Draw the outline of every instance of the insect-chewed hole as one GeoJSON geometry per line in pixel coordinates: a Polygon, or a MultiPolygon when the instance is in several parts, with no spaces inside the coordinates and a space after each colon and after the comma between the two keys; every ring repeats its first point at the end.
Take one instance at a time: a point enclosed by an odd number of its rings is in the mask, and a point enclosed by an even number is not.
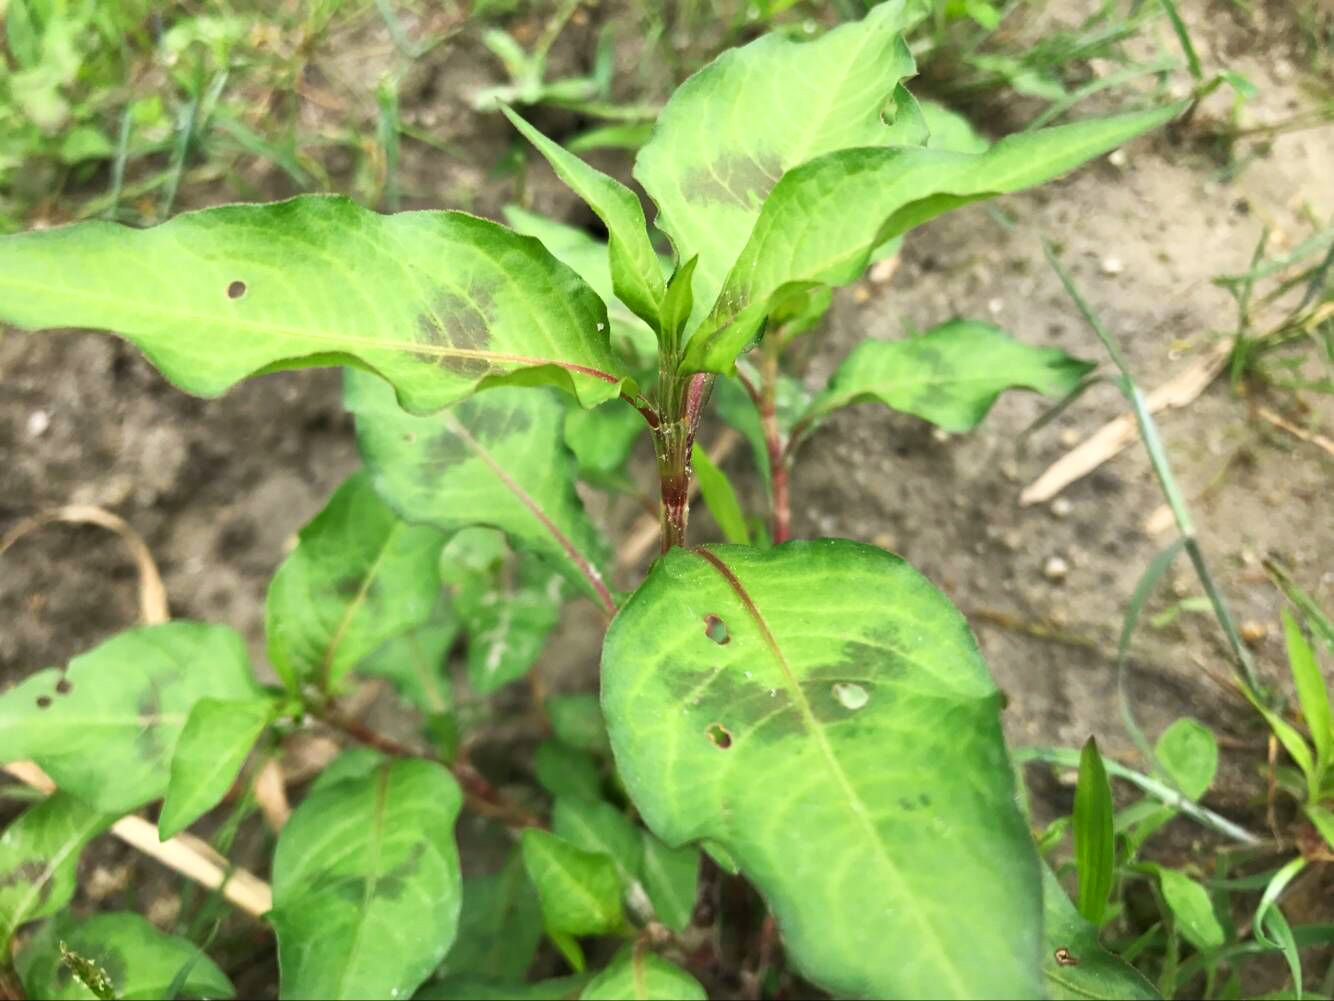
{"type": "Polygon", "coordinates": [[[44,709],[50,707],[52,704],[51,696],[43,695],[36,698],[36,704],[39,709],[44,709]]]}
{"type": "Polygon", "coordinates": [[[62,677],[56,684],[55,689],[57,693],[62,695],[69,694],[73,688],[72,682],[67,679],[62,677]]]}
{"type": "Polygon", "coordinates": [[[1078,965],[1079,961],[1067,948],[1061,947],[1056,950],[1054,956],[1058,964],[1064,966],[1071,966],[1078,965]]]}
{"type": "Polygon", "coordinates": [[[705,617],[705,633],[708,638],[719,645],[724,645],[730,641],[730,635],[723,619],[716,615],[711,614],[705,617]]]}
{"type": "Polygon", "coordinates": [[[729,749],[733,742],[732,736],[729,730],[721,723],[715,722],[709,725],[706,729],[706,734],[716,747],[723,750],[729,749]]]}
{"type": "Polygon", "coordinates": [[[229,298],[234,300],[243,297],[247,291],[247,286],[245,282],[238,280],[233,280],[227,287],[226,293],[229,298]]]}

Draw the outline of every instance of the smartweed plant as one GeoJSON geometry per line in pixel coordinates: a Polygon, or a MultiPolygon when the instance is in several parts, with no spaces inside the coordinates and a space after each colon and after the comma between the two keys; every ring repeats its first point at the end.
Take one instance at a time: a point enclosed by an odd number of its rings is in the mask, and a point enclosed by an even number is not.
{"type": "Polygon", "coordinates": [[[68,915],[81,847],[120,818],[157,801],[160,836],[174,837],[223,802],[255,748],[261,759],[307,725],[333,726],[363,744],[330,763],[280,830],[270,872],[282,997],[448,997],[519,991],[543,931],[574,970],[549,996],[704,997],[689,968],[700,951],[693,919],[702,852],[751,883],[767,902],[791,967],[827,992],[854,997],[1013,997],[1140,990],[1134,973],[1100,950],[1093,932],[1040,863],[1000,729],[1000,698],[961,614],[899,556],[842,538],[789,541],[784,475],[796,441],[834,409],[870,400],[964,431],[1010,386],[1064,395],[1086,374],[1084,363],[963,320],[902,342],[859,345],[825,387],[780,423],[777,355],[891,240],[945,211],[1051,180],[1175,116],[1179,105],[1022,133],[971,154],[929,147],[926,118],[909,92],[908,3],[893,0],[809,43],[772,35],[723,54],[676,90],[634,166],[673,253],[663,262],[638,197],[508,112],[513,122],[606,225],[608,245],[516,211],[511,221],[543,239],[455,211],[378,215],[338,196],[193,211],[145,231],[94,221],[0,241],[0,320],[28,330],[85,326],[124,336],[181,390],[211,397],[252,376],[308,366],[342,366],[365,467],[336,492],[274,576],[267,602],[268,658],[279,683],[260,684],[237,634],[223,627],[181,620],[129,631],[0,695],[0,761],[35,761],[59,790],[24,813],[0,841],[0,943],[34,920],[51,919],[12,953],[27,994],[48,997],[103,970],[116,996],[229,995],[227,978],[194,945],[122,912],[80,921],[68,915]],[[503,797],[457,749],[460,720],[440,667],[458,635],[467,634],[469,680],[483,694],[527,673],[568,592],[590,599],[605,617],[599,703],[573,695],[545,700],[552,737],[537,748],[533,772],[555,801],[550,811],[503,797]],[[706,464],[705,488],[735,544],[690,546],[687,520],[701,413],[740,373],[752,387],[774,500],[767,530],[737,515],[727,481],[706,464]],[[660,490],[661,556],[630,594],[618,593],[609,570],[610,543],[585,510],[575,481],[617,481],[628,445],[627,419],[653,439],[660,490]],[[339,697],[365,676],[387,677],[420,713],[431,752],[414,753],[346,716],[339,697]],[[462,880],[454,824],[463,804],[517,832],[516,858],[496,876],[462,880]],[[595,974],[585,948],[608,938],[627,945],[595,974]]]}

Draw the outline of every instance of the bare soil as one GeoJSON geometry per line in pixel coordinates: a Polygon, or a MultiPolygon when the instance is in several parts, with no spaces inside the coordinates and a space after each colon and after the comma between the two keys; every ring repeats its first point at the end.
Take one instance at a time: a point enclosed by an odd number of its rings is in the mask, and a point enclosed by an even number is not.
{"type": "MultiPolygon", "coordinates": [[[[895,549],[924,571],[969,615],[995,677],[1008,695],[1007,731],[1013,743],[1077,746],[1093,733],[1106,751],[1131,763],[1136,755],[1118,720],[1114,652],[1123,614],[1141,573],[1173,536],[1144,528],[1163,498],[1141,448],[1133,447],[1061,493],[1061,502],[1020,508],[1018,494],[1044,467],[1125,407],[1111,384],[1095,388],[1019,451],[1015,437],[1045,409],[1035,396],[1008,394],[974,435],[942,436],[914,418],[863,405],[835,415],[804,447],[793,480],[795,535],[850,537],[895,549]]],[[[1123,343],[1146,390],[1189,365],[1234,326],[1234,305],[1212,277],[1245,271],[1263,227],[1277,252],[1334,215],[1334,127],[1239,142],[1231,155],[1246,167],[1229,178],[1209,136],[1229,114],[1229,97],[1219,94],[1181,131],[1151,136],[1042,190],[949,216],[910,236],[892,281],[865,281],[840,293],[825,329],[809,335],[801,350],[804,378],[814,387],[862,337],[894,338],[958,316],[992,320],[1022,339],[1099,360],[1102,352],[1043,258],[1040,239],[1056,240],[1085,296],[1123,343]]],[[[289,373],[259,378],[214,401],[193,400],[172,388],[130,347],[98,333],[27,334],[0,332],[0,533],[26,516],[67,503],[99,504],[123,516],[143,536],[162,569],[174,616],[225,623],[243,632],[261,664],[264,590],[296,533],[358,461],[333,372],[289,373]]],[[[1252,624],[1255,657],[1267,682],[1288,685],[1278,618],[1283,599],[1261,570],[1260,558],[1275,554],[1324,608],[1334,607],[1334,525],[1329,454],[1254,416],[1255,397],[1235,394],[1224,376],[1188,407],[1162,416],[1161,428],[1184,493],[1193,503],[1203,547],[1239,620],[1252,624]]],[[[136,621],[134,566],[117,538],[94,528],[56,525],[21,540],[0,562],[0,686],[75,655],[136,621]]],[[[514,199],[583,225],[590,216],[539,166],[522,178],[493,170],[512,148],[509,126],[468,110],[467,96],[501,75],[470,28],[423,61],[406,83],[405,112],[430,122],[457,155],[445,157],[409,140],[402,151],[406,207],[455,206],[492,216],[514,199]]],[[[1188,611],[1163,628],[1140,628],[1129,688],[1140,721],[1152,736],[1181,715],[1203,720],[1223,741],[1223,771],[1205,804],[1262,830],[1266,730],[1229,683],[1228,650],[1213,618],[1188,611]]],[[[1182,4],[1205,57],[1215,52],[1261,87],[1242,115],[1246,125],[1274,124],[1309,105],[1308,86],[1290,24],[1278,4],[1258,9],[1252,26],[1236,21],[1231,4],[1190,0],[1182,4]]],[[[575,610],[542,660],[543,674],[562,687],[594,686],[599,639],[593,617],[575,610]]],[[[1328,397],[1273,395],[1265,403],[1329,435],[1334,419],[1328,397]]],[[[595,25],[573,25],[553,54],[558,69],[588,68],[595,25]]],[[[1068,811],[1073,787],[1033,775],[1037,819],[1068,811]]],[[[1202,593],[1183,557],[1149,612],[1202,593]]],[[[751,495],[756,481],[742,449],[726,467],[751,495]]],[[[628,46],[617,69],[638,88],[667,86],[638,76],[628,46]]],[[[969,108],[983,131],[1004,124],[1005,108],[969,108]]],[[[559,134],[578,123],[568,114],[538,114],[538,124],[559,134]]],[[[598,165],[628,177],[628,158],[604,155],[598,165]]],[[[207,193],[186,192],[192,207],[211,201],[207,193]]],[[[700,513],[693,526],[702,538],[712,524],[700,513]]]]}

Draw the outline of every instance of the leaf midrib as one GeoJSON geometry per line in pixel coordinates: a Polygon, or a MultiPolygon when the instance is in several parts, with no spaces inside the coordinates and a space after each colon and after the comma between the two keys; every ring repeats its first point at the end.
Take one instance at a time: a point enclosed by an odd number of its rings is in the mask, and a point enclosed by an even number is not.
{"type": "Polygon", "coordinates": [[[394,764],[388,763],[380,767],[376,785],[369,850],[369,862],[364,883],[363,902],[355,927],[353,940],[347,954],[347,960],[342,966],[338,981],[339,989],[335,997],[346,998],[353,996],[347,993],[348,981],[356,963],[364,935],[364,930],[369,920],[371,904],[378,886],[380,859],[382,851],[384,828],[384,818],[390,774],[394,764]]]}
{"type": "Polygon", "coordinates": [[[354,617],[365,604],[369,591],[392,547],[392,543],[396,536],[407,524],[397,520],[386,535],[375,558],[365,573],[357,593],[345,608],[336,628],[326,647],[320,669],[321,689],[327,692],[332,684],[333,663],[354,617]]]}
{"type": "MultiPolygon", "coordinates": [[[[762,614],[738,578],[719,557],[705,547],[692,550],[713,567],[734,592],[755,624],[783,675],[794,705],[798,707],[808,732],[812,735],[830,771],[844,795],[849,809],[863,828],[887,872],[897,881],[905,898],[911,899],[901,871],[884,847],[869,815],[869,809],[853,787],[814,713],[793,671],[762,614]]],[[[968,997],[971,993],[959,977],[950,950],[935,926],[924,918],[917,908],[911,906],[908,910],[922,929],[924,940],[929,942],[942,961],[939,967],[953,981],[957,997],[968,997]]]]}
{"type": "Polygon", "coordinates": [[[6,922],[0,929],[0,945],[6,944],[10,936],[25,920],[21,915],[27,913],[34,900],[40,898],[42,889],[54,879],[59,868],[72,853],[81,849],[103,818],[95,813],[85,824],[76,828],[72,834],[63,844],[60,850],[52,855],[51,859],[37,880],[30,884],[29,891],[22,897],[14,911],[15,919],[13,923],[6,922]]]}

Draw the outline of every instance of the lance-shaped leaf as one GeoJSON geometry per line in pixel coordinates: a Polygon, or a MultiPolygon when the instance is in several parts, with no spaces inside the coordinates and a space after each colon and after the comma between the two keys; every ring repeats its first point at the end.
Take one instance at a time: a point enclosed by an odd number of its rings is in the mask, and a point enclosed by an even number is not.
{"type": "Polygon", "coordinates": [[[184,829],[221,801],[235,780],[256,741],[274,717],[277,706],[273,699],[228,700],[205,698],[195,704],[180,735],[172,758],[170,779],[158,823],[160,838],[165,841],[184,829]]]}
{"type": "Polygon", "coordinates": [[[111,825],[117,817],[97,811],[69,793],[58,791],[46,799],[30,807],[0,834],[0,954],[6,954],[13,932],[24,923],[50,915],[64,908],[73,897],[78,862],[82,849],[92,838],[111,825]]]}
{"type": "Polygon", "coordinates": [[[1082,750],[1074,803],[1073,820],[1076,862],[1079,875],[1079,888],[1077,904],[1080,914],[1095,925],[1101,925],[1115,879],[1114,805],[1109,781],[1094,738],[1090,737],[1082,750]]]}
{"type": "Polygon", "coordinates": [[[1008,136],[980,155],[912,147],[846,149],[825,155],[791,171],[774,187],[705,324],[690,338],[682,370],[729,372],[736,357],[756,335],[765,317],[783,305],[785,299],[820,285],[836,286],[854,280],[863,272],[874,249],[887,240],[953,208],[1046,182],[1174,117],[1183,106],[1177,105],[1008,136]]]}
{"type": "Polygon", "coordinates": [[[624,998],[639,1001],[707,1001],[707,995],[701,985],[685,971],[652,953],[633,947],[626,947],[620,951],[609,966],[591,980],[579,996],[581,1001],[619,1001],[624,998]]]}
{"type": "Polygon", "coordinates": [[[634,192],[618,181],[592,167],[545,136],[507,106],[501,109],[512,123],[540,152],[563,182],[581,198],[606,226],[609,238],[610,268],[615,295],[654,329],[658,326],[665,285],[657,256],[649,239],[642,205],[634,192]]]}
{"type": "Polygon", "coordinates": [[[522,850],[526,871],[537,889],[547,930],[552,933],[575,936],[613,933],[623,928],[625,921],[621,906],[620,880],[613,860],[606,854],[583,850],[556,836],[530,827],[522,835],[522,850]]]}
{"type": "Polygon", "coordinates": [[[1044,945],[1042,967],[1048,995],[1057,1001],[1084,1001],[1088,999],[1151,1001],[1160,996],[1150,983],[1134,968],[1103,948],[1099,943],[1097,929],[1081,916],[1048,866],[1042,863],[1044,921],[1044,945]]]}
{"type": "Polygon", "coordinates": [[[260,696],[241,637],[226,627],[180,621],[126,631],[72,660],[66,673],[51,669],[35,674],[0,697],[0,762],[33,758],[60,786],[102,811],[120,815],[162,796],[167,789],[173,752],[190,711],[201,698],[246,699],[260,696]]]}
{"type": "MultiPolygon", "coordinates": [[[[340,486],[320,513],[301,530],[299,544],[274,574],[267,598],[266,621],[269,657],[289,690],[304,682],[328,691],[345,673],[395,635],[425,623],[433,612],[440,589],[439,556],[447,537],[436,528],[404,522],[377,493],[367,472],[356,473],[340,486]]],[[[390,387],[371,376],[361,375],[387,396],[390,406],[397,410],[390,387]]]]}
{"type": "Polygon", "coordinates": [[[405,407],[418,412],[434,411],[491,384],[548,383],[568,389],[589,407],[618,394],[621,381],[608,348],[605,306],[579,278],[534,241],[490,222],[457,212],[412,212],[382,217],[343,197],[304,196],[271,205],[232,205],[183,214],[159,226],[139,231],[108,222],[92,222],[0,238],[0,320],[25,328],[86,327],[114,332],[137,344],[170,381],[189,392],[212,397],[253,374],[298,367],[354,364],[379,373],[395,386],[405,407]]]}
{"type": "Polygon", "coordinates": [[[647,824],[670,845],[703,839],[722,848],[766,897],[783,931],[789,956],[808,977],[837,995],[884,997],[1038,996],[1041,885],[1032,841],[1019,809],[999,723],[999,696],[963,618],[943,596],[902,560],[875,548],[840,540],[789,543],[766,551],[730,546],[668,551],[616,617],[604,643],[602,696],[619,773],[647,824]]]}
{"type": "Polygon", "coordinates": [[[403,518],[452,532],[475,524],[502,529],[516,545],[544,555],[608,609],[615,608],[599,569],[607,553],[575,490],[577,466],[563,439],[564,407],[550,394],[521,390],[489,392],[430,418],[416,417],[400,410],[387,386],[363,373],[348,372],[344,404],[356,415],[359,444],[377,491],[403,518]]]}
{"type": "Polygon", "coordinates": [[[1056,349],[1033,347],[1016,340],[994,326],[976,321],[955,320],[903,341],[863,341],[840,364],[826,389],[813,400],[801,419],[805,422],[816,420],[836,409],[853,403],[876,402],[925,419],[948,431],[965,432],[979,425],[1003,390],[1024,388],[1055,397],[1067,395],[1095,366],[1056,349]]]}
{"type": "Polygon", "coordinates": [[[358,755],[340,781],[320,782],[296,810],[279,838],[273,865],[274,911],[269,915],[278,937],[281,998],[409,997],[445,957],[456,931],[461,899],[461,880],[453,830],[462,800],[456,783],[442,765],[422,760],[378,761],[358,755]]]}
{"type": "Polygon", "coordinates": [[[234,998],[235,990],[223,972],[188,939],[163,933],[137,913],[117,912],[98,914],[81,921],[65,914],[45,927],[18,954],[15,965],[29,998],[85,1000],[99,997],[72,974],[77,969],[85,980],[106,977],[113,998],[140,999],[173,997],[234,998]]]}
{"type": "Polygon", "coordinates": [[[916,71],[912,57],[899,35],[910,22],[905,0],[890,0],[877,6],[863,21],[838,27],[815,41],[801,43],[774,32],[720,56],[677,89],[658,118],[653,137],[638,153],[634,174],[660,209],[656,224],[670,236],[681,262],[700,255],[694,278],[694,316],[698,321],[711,306],[733,261],[744,246],[767,195],[787,170],[830,151],[851,147],[924,142],[927,130],[913,99],[899,84],[916,71]]]}

